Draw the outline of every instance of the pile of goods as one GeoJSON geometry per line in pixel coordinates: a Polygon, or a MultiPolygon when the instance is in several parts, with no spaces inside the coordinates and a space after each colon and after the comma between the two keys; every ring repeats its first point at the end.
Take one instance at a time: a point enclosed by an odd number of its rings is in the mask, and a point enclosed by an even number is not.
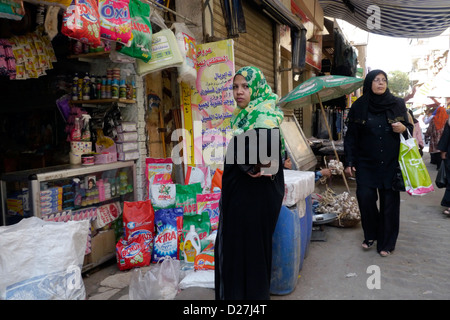
{"type": "Polygon", "coordinates": [[[359,223],[361,218],[359,209],[357,201],[355,197],[351,196],[348,192],[344,192],[341,194],[336,195],[336,194],[332,189],[328,188],[325,192],[317,197],[316,197],[318,204],[315,208],[315,213],[334,213],[337,215],[337,219],[332,224],[339,227],[350,227],[354,226],[359,223]]]}
{"type": "MultiPolygon", "coordinates": [[[[188,167],[186,178],[183,184],[174,183],[172,179],[172,168],[173,164],[171,158],[164,159],[146,158],[146,172],[148,187],[148,200],[124,203],[123,216],[123,222],[124,232],[116,247],[117,264],[120,270],[124,270],[148,265],[152,262],[157,263],[168,257],[176,260],[183,261],[191,266],[196,270],[214,270],[214,251],[215,233],[218,227],[220,188],[213,181],[218,179],[211,176],[210,167],[188,167]]],[[[221,177],[221,172],[218,168],[213,174],[221,177]]]]}

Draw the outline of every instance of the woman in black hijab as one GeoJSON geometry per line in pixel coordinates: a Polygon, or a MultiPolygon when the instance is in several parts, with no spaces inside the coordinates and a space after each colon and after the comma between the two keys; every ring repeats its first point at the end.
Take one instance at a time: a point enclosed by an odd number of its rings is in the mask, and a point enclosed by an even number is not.
{"type": "Polygon", "coordinates": [[[381,256],[388,256],[394,250],[399,231],[400,193],[392,188],[392,183],[397,172],[400,141],[399,133],[407,134],[406,129],[413,133],[413,126],[408,120],[407,110],[403,99],[393,96],[387,87],[388,83],[386,73],[381,70],[373,70],[367,74],[364,82],[363,95],[354,102],[347,117],[347,130],[344,140],[345,162],[345,173],[350,176],[356,175],[357,188],[356,193],[361,215],[361,221],[364,234],[363,249],[369,249],[377,240],[377,250],[381,256]],[[379,197],[379,208],[376,204],[379,197]]]}

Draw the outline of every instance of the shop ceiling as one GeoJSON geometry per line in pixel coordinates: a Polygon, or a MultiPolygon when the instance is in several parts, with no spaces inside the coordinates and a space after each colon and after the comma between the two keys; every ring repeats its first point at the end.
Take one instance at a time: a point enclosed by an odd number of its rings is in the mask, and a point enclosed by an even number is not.
{"type": "Polygon", "coordinates": [[[445,30],[450,27],[450,0],[430,0],[426,1],[420,0],[334,0],[318,0],[326,16],[344,20],[357,27],[368,32],[392,37],[411,38],[424,38],[438,36],[445,30]]]}

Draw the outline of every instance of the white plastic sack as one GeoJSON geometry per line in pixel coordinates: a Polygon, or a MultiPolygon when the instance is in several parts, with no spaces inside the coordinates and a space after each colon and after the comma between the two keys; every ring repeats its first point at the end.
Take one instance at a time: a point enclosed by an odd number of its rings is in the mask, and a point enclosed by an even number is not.
{"type": "Polygon", "coordinates": [[[162,262],[152,266],[143,277],[140,269],[136,269],[133,273],[130,281],[129,290],[129,296],[130,300],[173,300],[178,292],[179,287],[178,287],[180,275],[180,261],[169,257],[164,257],[162,262]]]}
{"type": "Polygon", "coordinates": [[[159,285],[157,277],[153,270],[148,270],[143,276],[141,270],[136,268],[133,272],[130,280],[129,291],[129,296],[130,300],[161,300],[161,289],[159,285]]]}
{"type": "Polygon", "coordinates": [[[184,290],[191,287],[197,287],[214,289],[215,285],[215,280],[214,276],[215,272],[214,270],[194,270],[186,275],[181,281],[179,285],[180,289],[184,290]]]}
{"type": "Polygon", "coordinates": [[[184,23],[173,23],[171,28],[173,29],[177,40],[178,46],[182,55],[184,60],[181,66],[177,67],[179,75],[178,82],[182,81],[188,83],[192,86],[194,86],[197,79],[197,60],[196,41],[194,35],[184,23]]]}
{"type": "Polygon", "coordinates": [[[81,274],[89,228],[89,220],[61,222],[44,221],[35,217],[30,217],[22,220],[15,225],[0,227],[0,299],[17,300],[85,299],[86,294],[81,274]]]}

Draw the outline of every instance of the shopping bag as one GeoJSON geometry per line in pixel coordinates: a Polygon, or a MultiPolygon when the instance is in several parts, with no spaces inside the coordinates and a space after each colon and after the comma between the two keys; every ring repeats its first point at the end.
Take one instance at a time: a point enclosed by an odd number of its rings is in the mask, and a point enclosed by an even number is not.
{"type": "Polygon", "coordinates": [[[445,166],[445,162],[446,161],[442,160],[436,177],[435,183],[438,188],[445,188],[447,184],[447,179],[445,166]]]}
{"type": "Polygon", "coordinates": [[[433,191],[434,189],[431,179],[419,151],[416,139],[412,137],[408,130],[409,139],[405,139],[401,133],[400,138],[399,163],[404,181],[406,192],[410,195],[424,195],[433,191]]]}

